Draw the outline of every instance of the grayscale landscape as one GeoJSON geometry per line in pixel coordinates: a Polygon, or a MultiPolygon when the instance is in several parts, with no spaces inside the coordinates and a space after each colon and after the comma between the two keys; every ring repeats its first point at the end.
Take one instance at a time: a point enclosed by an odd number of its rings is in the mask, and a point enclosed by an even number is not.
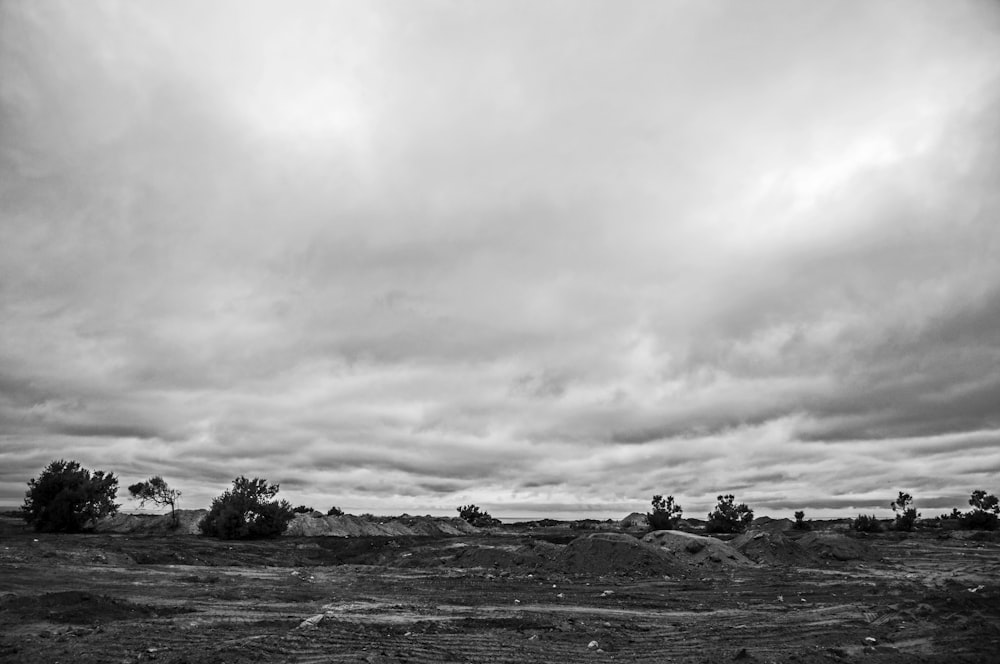
{"type": "MultiPolygon", "coordinates": [[[[842,522],[824,523],[809,531],[796,531],[789,520],[758,519],[746,534],[720,539],[697,533],[700,523],[683,522],[684,531],[657,531],[650,535],[617,522],[526,522],[480,529],[456,519],[409,517],[376,519],[299,514],[284,537],[269,540],[225,541],[171,531],[165,517],[120,517],[85,535],[38,535],[11,518],[3,519],[3,546],[0,550],[0,661],[217,663],[286,662],[556,662],[579,661],[660,662],[993,662],[1000,642],[1000,540],[995,533],[967,532],[928,525],[913,532],[860,536],[842,522]]],[[[184,513],[181,531],[204,514],[184,513]]]]}
{"type": "Polygon", "coordinates": [[[990,663],[1000,662],[1000,4],[994,0],[294,0],[0,0],[0,664],[355,662],[793,662],[990,663]]]}

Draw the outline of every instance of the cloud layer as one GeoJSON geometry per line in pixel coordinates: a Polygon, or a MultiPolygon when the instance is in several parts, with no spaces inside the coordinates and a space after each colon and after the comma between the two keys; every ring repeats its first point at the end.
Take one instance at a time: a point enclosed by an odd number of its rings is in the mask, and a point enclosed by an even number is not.
{"type": "Polygon", "coordinates": [[[132,481],[161,473],[194,505],[205,504],[237,474],[266,476],[291,500],[360,511],[448,512],[471,500],[502,514],[616,514],[642,508],[653,493],[673,493],[689,512],[707,510],[719,492],[733,492],[765,513],[886,508],[898,489],[908,489],[927,506],[960,506],[973,488],[1000,490],[1000,190],[1000,12],[992,3],[626,3],[340,3],[174,2],[167,6],[56,2],[0,4],[0,498],[18,503],[27,480],[53,458],[74,458],[132,481]]]}

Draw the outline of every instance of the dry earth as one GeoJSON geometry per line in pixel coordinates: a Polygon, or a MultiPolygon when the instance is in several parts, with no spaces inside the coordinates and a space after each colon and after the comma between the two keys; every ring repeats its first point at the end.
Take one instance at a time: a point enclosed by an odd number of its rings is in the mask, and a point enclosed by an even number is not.
{"type": "Polygon", "coordinates": [[[473,534],[334,537],[286,537],[271,541],[223,542],[186,534],[135,534],[39,535],[26,530],[16,519],[0,520],[0,662],[93,663],[428,662],[996,662],[1000,659],[1000,546],[994,538],[972,539],[968,534],[932,531],[856,539],[837,532],[802,533],[763,528],[731,541],[681,534],[586,533],[563,526],[506,528],[473,534]]]}

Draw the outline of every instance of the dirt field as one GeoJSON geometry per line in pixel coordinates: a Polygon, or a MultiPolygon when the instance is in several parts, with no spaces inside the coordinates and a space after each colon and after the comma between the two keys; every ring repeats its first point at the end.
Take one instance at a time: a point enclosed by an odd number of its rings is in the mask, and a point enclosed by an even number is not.
{"type": "Polygon", "coordinates": [[[729,544],[693,535],[591,534],[560,526],[447,537],[288,537],[262,542],[222,542],[191,535],[37,535],[8,518],[0,526],[0,662],[96,663],[429,662],[992,662],[1000,662],[1000,544],[959,533],[920,532],[906,537],[886,534],[858,540],[835,533],[754,532],[729,544]]]}

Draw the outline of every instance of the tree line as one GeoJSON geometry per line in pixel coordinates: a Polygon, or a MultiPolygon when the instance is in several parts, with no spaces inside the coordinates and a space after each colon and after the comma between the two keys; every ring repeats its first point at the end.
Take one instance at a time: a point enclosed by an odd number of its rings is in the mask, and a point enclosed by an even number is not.
{"type": "MultiPolygon", "coordinates": [[[[31,478],[21,510],[22,517],[39,532],[78,532],[94,521],[117,512],[121,504],[115,503],[119,481],[113,474],[99,470],[92,472],[75,461],[56,460],[50,463],[37,478],[31,478]]],[[[213,500],[208,513],[197,525],[203,534],[224,539],[262,538],[280,535],[297,513],[315,512],[307,506],[292,507],[290,503],[276,498],[280,486],[263,479],[240,476],[233,480],[232,486],[213,500]]],[[[962,528],[996,530],[1000,519],[1000,499],[978,488],[972,492],[968,502],[972,509],[964,513],[956,509],[937,518],[943,520],[956,520],[962,528]]],[[[716,507],[708,515],[705,530],[710,533],[736,533],[746,531],[753,522],[753,510],[744,503],[737,504],[734,494],[718,495],[716,507]]],[[[160,475],[128,486],[129,495],[143,506],[149,502],[159,507],[169,507],[172,524],[178,526],[177,503],[182,494],[168,485],[160,475]]],[[[646,515],[650,530],[670,530],[678,528],[684,510],[672,496],[653,495],[651,509],[646,515]]],[[[890,525],[893,530],[911,531],[920,515],[910,494],[901,490],[889,506],[895,515],[890,525]]],[[[499,521],[474,504],[458,507],[459,516],[474,526],[487,527],[499,525],[499,521]]],[[[884,527],[876,517],[861,514],[850,525],[857,532],[878,532],[884,527]]],[[[795,512],[794,529],[808,530],[810,526],[801,510],[795,512]]],[[[342,510],[332,506],[327,515],[344,515],[342,510]]]]}
{"type": "MultiPolygon", "coordinates": [[[[100,470],[92,472],[75,461],[58,460],[50,463],[37,478],[30,479],[21,512],[23,518],[39,532],[79,532],[96,520],[116,513],[121,505],[115,502],[119,481],[114,475],[100,470]]],[[[224,539],[258,538],[275,536],[284,532],[297,511],[287,501],[275,499],[280,487],[263,479],[240,476],[233,480],[231,487],[214,499],[208,513],[197,525],[203,534],[224,539]]],[[[181,492],[170,487],[160,475],[127,487],[130,495],[143,506],[147,503],[170,508],[171,523],[176,527],[179,523],[176,508],[181,492]]],[[[330,513],[343,513],[337,508],[332,508],[330,513]]]]}

